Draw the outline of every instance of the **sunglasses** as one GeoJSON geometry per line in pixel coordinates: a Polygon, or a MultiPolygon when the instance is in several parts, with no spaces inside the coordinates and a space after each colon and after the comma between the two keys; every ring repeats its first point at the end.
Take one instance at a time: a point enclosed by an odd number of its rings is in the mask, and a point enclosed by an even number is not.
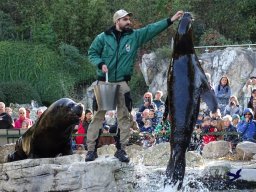
{"type": "Polygon", "coordinates": [[[149,99],[151,97],[145,97],[143,98],[149,99]]]}

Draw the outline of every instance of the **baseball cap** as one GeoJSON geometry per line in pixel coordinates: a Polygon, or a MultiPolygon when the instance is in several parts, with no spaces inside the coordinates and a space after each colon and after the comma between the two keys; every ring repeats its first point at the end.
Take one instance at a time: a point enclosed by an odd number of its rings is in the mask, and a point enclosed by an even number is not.
{"type": "Polygon", "coordinates": [[[124,17],[128,15],[130,16],[134,15],[130,12],[128,12],[122,9],[121,9],[117,11],[116,11],[114,15],[113,16],[113,21],[114,23],[119,19],[124,17]]]}

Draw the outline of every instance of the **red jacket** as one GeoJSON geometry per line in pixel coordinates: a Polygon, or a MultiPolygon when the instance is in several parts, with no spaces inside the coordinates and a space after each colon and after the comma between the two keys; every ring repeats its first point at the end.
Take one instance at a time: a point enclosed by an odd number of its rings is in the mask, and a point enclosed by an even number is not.
{"type": "MultiPolygon", "coordinates": [[[[208,144],[209,142],[216,141],[216,136],[214,135],[204,135],[203,138],[203,144],[208,144]]],[[[206,129],[204,133],[210,133],[215,132],[215,127],[210,127],[206,129]]]]}
{"type": "MultiPolygon", "coordinates": [[[[78,127],[77,134],[86,134],[86,131],[84,127],[83,128],[83,124],[84,123],[80,122],[78,127]]],[[[84,144],[84,136],[76,136],[75,138],[76,144],[80,145],[78,144],[84,144]]]]}

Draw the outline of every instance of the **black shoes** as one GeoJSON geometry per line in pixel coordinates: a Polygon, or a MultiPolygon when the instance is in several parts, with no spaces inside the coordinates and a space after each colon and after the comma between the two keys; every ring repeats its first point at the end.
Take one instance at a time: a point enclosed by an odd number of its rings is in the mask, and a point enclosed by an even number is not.
{"type": "Polygon", "coordinates": [[[88,151],[86,156],[85,161],[93,161],[97,158],[98,158],[97,152],[93,151],[88,151]]]}
{"type": "Polygon", "coordinates": [[[129,162],[130,160],[125,151],[120,149],[118,149],[114,155],[115,157],[119,159],[119,161],[124,162],[129,162]]]}
{"type": "MultiPolygon", "coordinates": [[[[119,159],[119,161],[123,162],[127,162],[127,164],[130,160],[125,151],[120,149],[119,150],[118,149],[114,155],[115,157],[119,159]]],[[[97,152],[93,151],[88,151],[86,156],[85,161],[93,161],[98,157],[97,152]]]]}

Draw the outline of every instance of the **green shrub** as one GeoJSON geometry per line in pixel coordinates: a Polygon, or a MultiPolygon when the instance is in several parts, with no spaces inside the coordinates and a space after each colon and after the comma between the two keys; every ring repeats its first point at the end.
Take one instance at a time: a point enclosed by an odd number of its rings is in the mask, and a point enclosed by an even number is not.
{"type": "Polygon", "coordinates": [[[129,84],[130,84],[131,91],[131,95],[133,102],[133,107],[139,107],[142,103],[142,98],[144,94],[144,93],[148,91],[148,87],[145,82],[144,78],[141,72],[140,71],[136,74],[134,74],[129,84]]]}
{"type": "Polygon", "coordinates": [[[0,88],[2,91],[5,97],[5,102],[8,106],[10,102],[15,103],[19,103],[21,104],[30,103],[32,99],[38,102],[41,103],[41,100],[39,95],[35,88],[34,88],[27,82],[8,82],[6,83],[0,83],[0,88]]]}
{"type": "Polygon", "coordinates": [[[0,86],[0,102],[2,102],[6,103],[5,99],[6,101],[6,99],[4,94],[0,86]]]}
{"type": "Polygon", "coordinates": [[[72,97],[75,85],[82,82],[88,82],[88,84],[93,81],[95,72],[92,66],[88,62],[86,58],[78,52],[77,48],[67,45],[63,46],[62,51],[60,55],[56,52],[46,47],[46,45],[38,45],[30,43],[20,42],[16,42],[0,41],[0,82],[18,82],[22,81],[30,83],[40,96],[42,103],[48,105],[62,97],[72,97]]]}

